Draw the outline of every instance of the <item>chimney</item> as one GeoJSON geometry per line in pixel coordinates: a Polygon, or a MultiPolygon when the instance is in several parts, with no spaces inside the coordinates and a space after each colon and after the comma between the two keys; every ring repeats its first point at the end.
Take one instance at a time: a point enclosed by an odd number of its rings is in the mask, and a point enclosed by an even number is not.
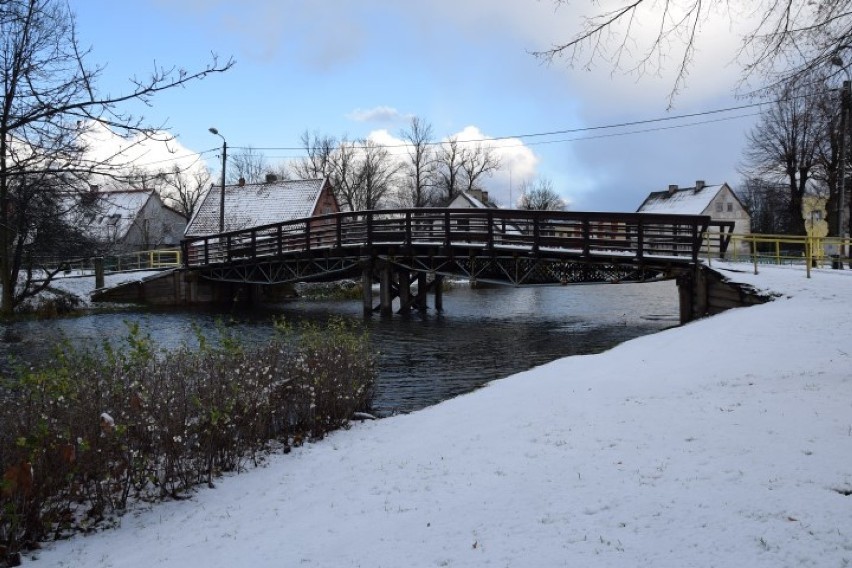
{"type": "Polygon", "coordinates": [[[471,188],[467,193],[472,197],[480,201],[483,201],[483,192],[479,189],[475,189],[471,188]]]}
{"type": "Polygon", "coordinates": [[[706,185],[704,180],[697,180],[695,183],[695,192],[698,192],[702,190],[705,186],[706,185]]]}
{"type": "Polygon", "coordinates": [[[91,192],[96,193],[99,191],[99,185],[95,184],[90,184],[89,188],[91,192]]]}
{"type": "Polygon", "coordinates": [[[482,189],[481,194],[482,198],[481,199],[482,202],[487,205],[489,200],[489,195],[487,191],[483,190],[482,189]]]}
{"type": "Polygon", "coordinates": [[[274,183],[278,180],[277,175],[271,173],[267,173],[266,176],[266,183],[274,183]]]}
{"type": "Polygon", "coordinates": [[[246,182],[245,178],[244,177],[240,177],[238,181],[239,188],[245,186],[246,182]]]}
{"type": "Polygon", "coordinates": [[[668,195],[671,196],[678,191],[678,185],[674,184],[672,184],[668,186],[668,195]]]}

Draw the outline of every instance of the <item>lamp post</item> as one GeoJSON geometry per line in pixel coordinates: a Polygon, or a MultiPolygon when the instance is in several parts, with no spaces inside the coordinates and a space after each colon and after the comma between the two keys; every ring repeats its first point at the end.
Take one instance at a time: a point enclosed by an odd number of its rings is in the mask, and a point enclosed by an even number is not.
{"type": "Polygon", "coordinates": [[[214,126],[208,129],[213,134],[220,137],[223,141],[222,156],[222,171],[220,193],[219,224],[219,232],[223,234],[225,225],[224,219],[225,201],[226,160],[227,156],[227,143],[225,139],[214,126]]]}

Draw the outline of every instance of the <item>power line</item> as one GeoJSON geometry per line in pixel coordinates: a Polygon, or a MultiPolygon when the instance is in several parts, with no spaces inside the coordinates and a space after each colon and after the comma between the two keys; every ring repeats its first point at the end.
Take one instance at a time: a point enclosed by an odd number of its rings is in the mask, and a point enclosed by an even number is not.
{"type": "MultiPolygon", "coordinates": [[[[505,140],[520,139],[578,133],[621,128],[700,117],[742,110],[759,107],[777,101],[769,101],[719,109],[715,109],[673,116],[668,116],[609,124],[558,130],[545,132],[526,133],[460,141],[461,144],[491,142],[505,140]]],[[[235,149],[244,150],[271,151],[304,151],[305,147],[234,147],[235,149]]],[[[377,145],[381,148],[387,149],[398,148],[407,148],[411,144],[393,144],[391,145],[377,145]]],[[[439,146],[446,142],[431,142],[426,145],[439,146]]],[[[692,124],[702,124],[706,122],[698,122],[692,124]]]]}
{"type": "MultiPolygon", "coordinates": [[[[768,104],[773,104],[780,101],[774,100],[717,109],[713,109],[673,116],[667,116],[601,125],[556,130],[544,132],[535,132],[459,141],[458,144],[486,143],[510,140],[519,140],[569,134],[578,134],[669,122],[674,121],[709,116],[761,107],[768,104]]],[[[552,140],[534,141],[500,146],[501,148],[545,145],[625,136],[697,126],[757,116],[759,112],[732,116],[659,127],[585,136],[581,136],[552,140]]],[[[274,151],[294,151],[299,153],[295,155],[265,156],[270,159],[295,159],[305,156],[306,147],[271,147],[231,146],[235,150],[274,151]]],[[[135,165],[145,167],[187,159],[192,155],[187,155],[135,165]]],[[[410,148],[410,144],[376,144],[379,148],[389,150],[410,148]]],[[[222,150],[217,147],[197,152],[198,160],[204,156],[222,150]]],[[[446,141],[427,142],[427,146],[442,146],[446,141]]],[[[810,94],[796,96],[796,98],[815,96],[810,94]]]]}

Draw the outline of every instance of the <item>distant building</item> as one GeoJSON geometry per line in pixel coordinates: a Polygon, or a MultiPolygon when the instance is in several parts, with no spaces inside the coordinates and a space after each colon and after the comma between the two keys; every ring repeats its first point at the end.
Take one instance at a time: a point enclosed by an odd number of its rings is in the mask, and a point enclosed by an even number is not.
{"type": "Polygon", "coordinates": [[[694,187],[680,188],[676,185],[670,185],[668,190],[653,192],[649,195],[638,209],[639,213],[679,214],[688,215],[709,215],[713,221],[734,221],[733,233],[741,235],[750,233],[751,221],[750,215],[740,200],[727,183],[716,185],[706,185],[704,181],[697,180],[694,187]]]}
{"type": "Polygon", "coordinates": [[[494,204],[490,202],[487,190],[472,189],[461,193],[451,200],[446,207],[451,209],[458,208],[476,208],[480,209],[493,208],[497,208],[494,204]]]}
{"type": "Polygon", "coordinates": [[[93,187],[91,191],[65,199],[66,219],[71,223],[81,228],[84,234],[95,242],[100,253],[115,254],[164,248],[178,247],[187,222],[181,214],[165,205],[155,190],[103,190],[93,187]]]}
{"type": "MultiPolygon", "coordinates": [[[[447,209],[497,209],[497,206],[489,200],[488,192],[483,190],[474,189],[460,193],[447,205],[447,209]]],[[[504,219],[494,220],[493,230],[505,236],[519,235],[523,234],[523,228],[514,223],[507,223],[504,219]]],[[[487,232],[487,225],[484,227],[471,226],[469,220],[461,218],[451,222],[452,229],[456,231],[480,231],[487,232]]],[[[477,222],[483,222],[481,218],[477,217],[477,222]]]]}
{"type": "MultiPolygon", "coordinates": [[[[273,176],[268,176],[266,182],[247,184],[242,180],[239,184],[225,186],[224,197],[224,231],[228,232],[304,218],[339,212],[340,208],[328,179],[288,180],[279,180],[273,176]]],[[[195,237],[220,233],[220,186],[213,186],[200,201],[195,213],[186,228],[185,237],[195,237]]]]}

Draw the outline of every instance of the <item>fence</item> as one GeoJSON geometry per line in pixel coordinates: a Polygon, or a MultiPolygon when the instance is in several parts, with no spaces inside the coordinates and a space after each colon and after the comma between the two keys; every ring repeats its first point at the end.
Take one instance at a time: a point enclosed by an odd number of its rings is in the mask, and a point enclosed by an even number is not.
{"type": "MultiPolygon", "coordinates": [[[[842,268],[850,263],[850,253],[852,253],[852,239],[848,238],[789,235],[757,234],[732,234],[724,260],[735,262],[749,262],[756,266],[760,264],[787,265],[806,265],[810,268],[842,268]]],[[[709,235],[704,244],[704,256],[709,259],[719,258],[711,241],[712,235],[709,235]]]]}
{"type": "Polygon", "coordinates": [[[182,261],[181,249],[157,249],[159,250],[142,251],[117,255],[109,255],[101,257],[92,257],[64,260],[46,260],[41,263],[46,270],[53,271],[58,270],[67,275],[77,274],[82,275],[90,275],[95,273],[96,263],[103,262],[104,273],[122,272],[140,270],[158,270],[181,267],[182,261]]]}

